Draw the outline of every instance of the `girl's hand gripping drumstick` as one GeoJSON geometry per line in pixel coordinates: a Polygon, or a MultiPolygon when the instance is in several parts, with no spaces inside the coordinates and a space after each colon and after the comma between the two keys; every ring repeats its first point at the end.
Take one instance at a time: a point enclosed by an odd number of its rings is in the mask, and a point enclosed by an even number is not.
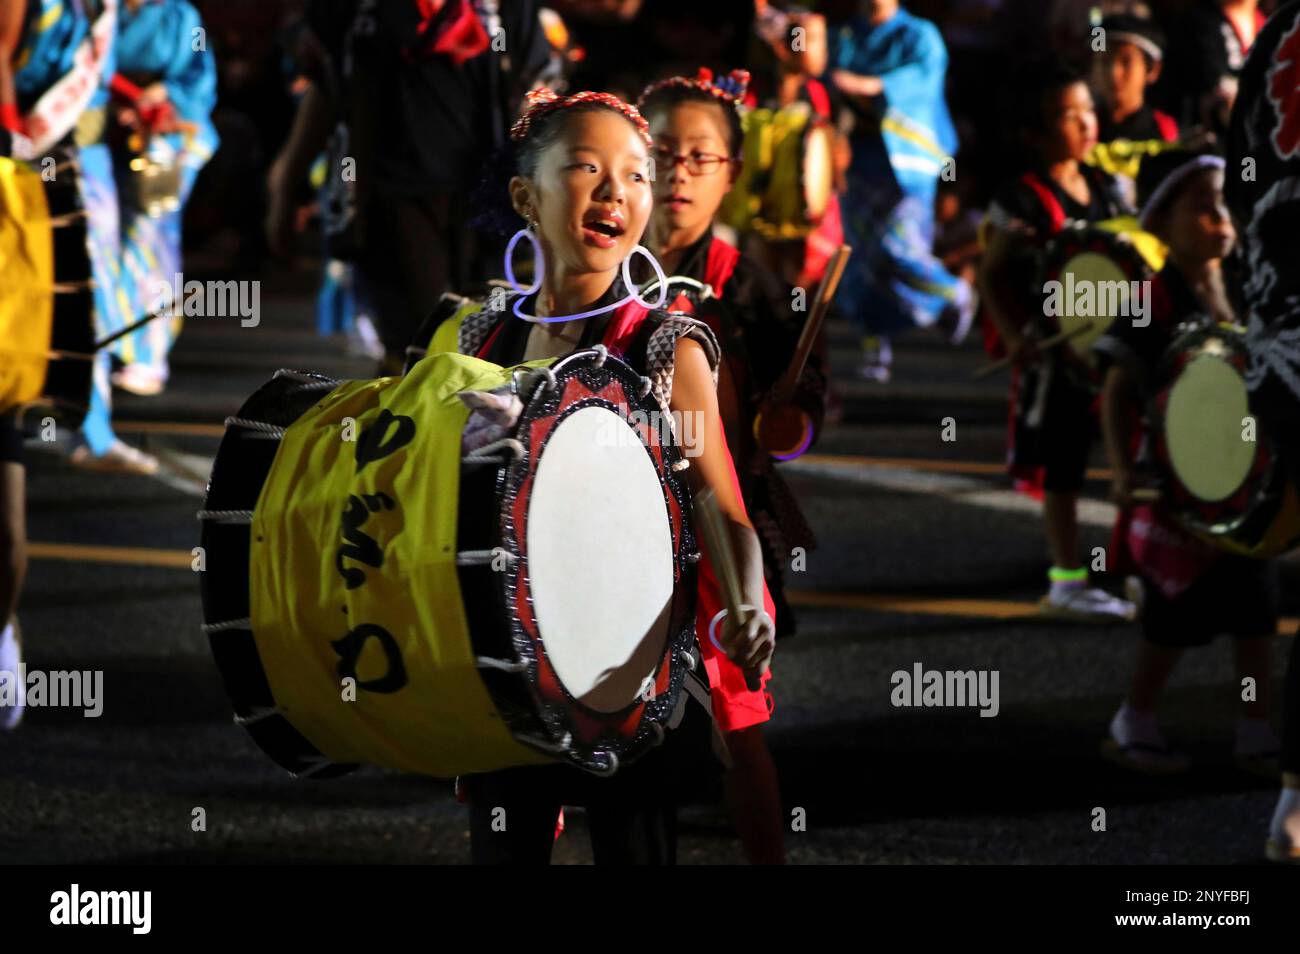
{"type": "Polygon", "coordinates": [[[698,517],[699,529],[721,588],[727,612],[722,629],[721,643],[727,655],[743,669],[748,689],[755,692],[761,688],[761,677],[767,670],[774,647],[770,626],[764,626],[766,614],[762,606],[755,607],[745,603],[738,560],[728,527],[728,521],[718,504],[711,489],[707,489],[695,496],[694,510],[698,517]]]}

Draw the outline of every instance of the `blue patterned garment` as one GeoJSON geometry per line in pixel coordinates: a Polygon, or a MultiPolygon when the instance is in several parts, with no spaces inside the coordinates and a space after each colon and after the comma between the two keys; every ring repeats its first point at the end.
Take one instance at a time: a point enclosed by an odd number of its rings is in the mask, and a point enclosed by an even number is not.
{"type": "MultiPolygon", "coordinates": [[[[119,190],[122,268],[128,312],[133,320],[158,307],[161,290],[177,287],[176,277],[181,271],[181,223],[183,208],[200,170],[211,158],[220,140],[210,119],[216,100],[217,77],[214,61],[198,11],[185,0],[151,0],[133,12],[124,8],[120,16],[116,49],[117,71],[143,87],[161,81],[179,118],[198,127],[193,135],[165,134],[165,149],[174,150],[181,169],[179,208],[155,217],[133,203],[130,190],[119,190]]],[[[168,354],[181,325],[181,318],[157,319],[115,343],[114,352],[126,363],[144,364],[165,378],[168,354]]],[[[120,152],[115,158],[119,180],[127,173],[130,156],[120,152]]]]}
{"type": "Polygon", "coordinates": [[[948,54],[936,26],[901,9],[892,18],[875,27],[863,16],[854,17],[832,38],[829,67],[880,78],[884,90],[876,105],[881,112],[880,127],[855,134],[851,141],[853,156],[842,208],[846,240],[855,248],[838,294],[839,303],[862,332],[886,336],[910,327],[932,325],[946,309],[972,310],[974,297],[966,283],[951,275],[933,255],[934,202],[939,175],[958,145],[943,93],[948,54]]]}
{"type": "MultiPolygon", "coordinates": [[[[92,23],[106,7],[111,13],[113,5],[75,0],[32,0],[36,8],[27,20],[29,25],[15,59],[15,84],[21,111],[26,113],[45,92],[71,71],[77,49],[90,33],[92,23]]],[[[79,188],[88,213],[90,255],[94,280],[95,334],[99,338],[123,326],[123,318],[119,258],[117,254],[117,210],[111,158],[106,146],[94,145],[77,149],[80,171],[79,188]]],[[[109,382],[109,355],[105,351],[96,357],[89,411],[81,431],[93,454],[102,455],[117,440],[111,426],[111,390],[109,382]]],[[[100,83],[90,102],[88,109],[103,108],[109,97],[107,85],[115,67],[111,44],[106,54],[100,83]]]]}

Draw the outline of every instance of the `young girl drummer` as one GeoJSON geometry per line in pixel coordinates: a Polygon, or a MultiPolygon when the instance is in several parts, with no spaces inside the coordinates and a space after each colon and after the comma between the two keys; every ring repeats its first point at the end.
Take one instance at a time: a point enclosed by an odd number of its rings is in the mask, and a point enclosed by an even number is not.
{"type": "MultiPolygon", "coordinates": [[[[624,301],[629,296],[619,275],[624,261],[633,253],[649,219],[652,201],[648,126],[634,107],[609,94],[585,92],[562,98],[545,88],[529,94],[527,107],[511,131],[518,171],[509,184],[510,203],[535,240],[543,261],[540,291],[497,309],[487,308],[456,323],[457,350],[504,365],[567,354],[600,343],[657,383],[657,392],[674,413],[698,422],[698,445],[688,473],[694,491],[713,490],[726,517],[738,559],[745,604],[764,610],[743,610],[739,620],[724,619],[720,643],[729,647],[735,662],[717,652],[706,632],[699,635],[706,658],[715,653],[723,677],[714,688],[725,697],[740,685],[743,703],[763,696],[774,644],[773,608],[765,586],[760,548],[741,499],[718,412],[714,375],[718,352],[715,339],[704,324],[630,302],[588,318],[543,323],[517,319],[584,314],[624,301]]],[[[673,806],[661,748],[607,780],[587,776],[566,766],[527,767],[464,777],[464,789],[470,802],[472,850],[476,862],[544,862],[549,858],[556,817],[562,804],[586,804],[596,863],[670,863],[674,858],[673,806]],[[493,831],[494,808],[506,808],[508,830],[493,831]]],[[[711,577],[707,552],[701,566],[701,581],[711,577]]],[[[448,328],[438,331],[434,344],[448,340],[448,328]]]]}

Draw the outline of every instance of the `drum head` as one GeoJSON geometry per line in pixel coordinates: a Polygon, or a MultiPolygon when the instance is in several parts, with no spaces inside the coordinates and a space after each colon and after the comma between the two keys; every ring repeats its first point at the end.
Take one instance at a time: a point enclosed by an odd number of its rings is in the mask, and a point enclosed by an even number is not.
{"type": "Polygon", "coordinates": [[[1050,312],[1044,299],[1044,317],[1049,323],[1049,334],[1074,331],[1082,326],[1088,329],[1068,339],[1068,347],[1058,349],[1078,363],[1093,365],[1092,345],[1116,319],[1126,321],[1149,316],[1150,268],[1128,235],[1091,225],[1076,225],[1065,229],[1049,244],[1045,257],[1041,285],[1043,295],[1049,297],[1049,283],[1059,283],[1057,307],[1050,312]]]}
{"type": "MultiPolygon", "coordinates": [[[[615,357],[593,351],[576,352],[551,366],[554,382],[544,381],[530,393],[514,432],[523,456],[505,467],[497,509],[502,514],[493,542],[514,558],[510,573],[492,573],[511,627],[507,653],[524,665],[526,703],[497,677],[484,673],[491,692],[509,715],[517,739],[526,743],[542,735],[548,750],[590,771],[608,772],[656,745],[673,713],[694,642],[697,556],[689,519],[689,493],[670,425],[640,375],[615,357]]],[[[475,619],[491,630],[490,613],[466,604],[473,632],[475,619]]]]}
{"type": "Polygon", "coordinates": [[[674,589],[673,537],[658,473],[640,440],[619,414],[601,406],[587,406],[568,415],[553,429],[539,463],[528,508],[527,549],[534,609],[546,654],[565,689],[577,700],[599,712],[614,712],[631,704],[663,656],[674,589]]]}
{"type": "Polygon", "coordinates": [[[1121,287],[1128,290],[1129,279],[1123,268],[1111,257],[1095,251],[1084,251],[1069,258],[1062,267],[1060,281],[1065,282],[1067,276],[1072,276],[1075,288],[1090,287],[1093,291],[1094,308],[1081,314],[1074,308],[1078,299],[1064,298],[1062,312],[1058,318],[1062,331],[1071,331],[1084,324],[1091,324],[1090,328],[1069,340],[1070,348],[1081,358],[1088,358],[1093,343],[1102,336],[1119,314],[1120,308],[1109,307],[1111,303],[1123,300],[1116,296],[1099,295],[1095,290],[1121,287]]]}
{"type": "Polygon", "coordinates": [[[802,179],[807,218],[814,222],[820,220],[825,213],[831,198],[833,183],[833,142],[830,128],[823,124],[810,124],[804,136],[802,179]]]}
{"type": "Polygon", "coordinates": [[[1256,440],[1246,440],[1244,419],[1250,416],[1246,384],[1237,369],[1217,355],[1205,353],[1188,362],[1170,389],[1165,413],[1164,436],[1171,465],[1177,477],[1195,497],[1210,503],[1225,500],[1237,492],[1254,467],[1258,446],[1256,440]]]}

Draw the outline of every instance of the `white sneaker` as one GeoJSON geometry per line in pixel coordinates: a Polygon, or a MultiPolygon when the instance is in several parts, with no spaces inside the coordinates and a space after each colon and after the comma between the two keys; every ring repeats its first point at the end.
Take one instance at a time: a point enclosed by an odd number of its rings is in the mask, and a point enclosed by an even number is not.
{"type": "Polygon", "coordinates": [[[1145,604],[1145,588],[1141,578],[1135,575],[1130,575],[1125,577],[1124,590],[1124,597],[1134,605],[1135,618],[1141,617],[1145,604]]]}
{"type": "Polygon", "coordinates": [[[892,347],[888,338],[869,336],[862,338],[863,350],[858,372],[861,378],[879,383],[887,383],[892,375],[892,347]]]}
{"type": "Polygon", "coordinates": [[[940,319],[945,329],[949,329],[951,345],[960,345],[966,340],[973,326],[979,303],[978,291],[963,281],[959,284],[955,300],[944,309],[940,319]]]}
{"type": "Polygon", "coordinates": [[[0,634],[0,679],[9,683],[0,694],[0,730],[13,730],[21,722],[25,708],[25,685],[21,677],[21,643],[16,619],[6,626],[0,634]],[[7,704],[12,697],[12,704],[7,704]]]}
{"type": "Polygon", "coordinates": [[[1134,603],[1114,596],[1099,588],[1084,586],[1072,586],[1052,590],[1039,601],[1040,611],[1045,614],[1065,619],[1096,622],[1131,621],[1137,617],[1137,608],[1134,603]]]}
{"type": "Polygon", "coordinates": [[[159,469],[159,462],[155,457],[130,446],[120,440],[116,440],[103,455],[95,456],[84,443],[73,450],[70,460],[73,466],[90,471],[125,473],[141,475],[155,475],[159,469]]]}
{"type": "Polygon", "coordinates": [[[112,374],[111,381],[115,387],[140,396],[154,396],[163,392],[168,379],[167,373],[145,364],[130,363],[112,374]]]}
{"type": "Polygon", "coordinates": [[[384,357],[384,343],[379,340],[379,332],[376,331],[374,322],[370,320],[370,316],[363,313],[356,316],[352,323],[352,330],[347,333],[347,353],[355,357],[366,358],[372,358],[377,361],[384,357]]]}

